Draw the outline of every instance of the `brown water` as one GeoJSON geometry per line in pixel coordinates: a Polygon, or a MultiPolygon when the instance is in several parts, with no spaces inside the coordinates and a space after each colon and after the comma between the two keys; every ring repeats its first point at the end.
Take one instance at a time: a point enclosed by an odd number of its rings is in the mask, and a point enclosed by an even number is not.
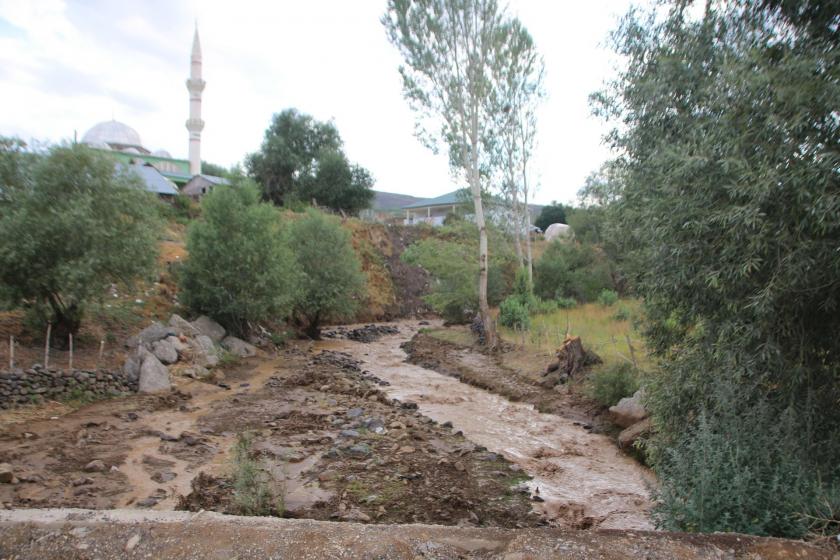
{"type": "Polygon", "coordinates": [[[346,352],[364,363],[364,368],[392,385],[382,388],[391,398],[416,402],[421,412],[439,422],[449,421],[470,440],[506,457],[534,478],[528,484],[532,492],[539,495],[545,502],[534,502],[535,508],[554,524],[569,527],[592,527],[622,529],[653,529],[648,511],[651,504],[647,486],[656,482],[651,472],[620,452],[609,437],[588,432],[570,419],[538,412],[532,405],[512,402],[503,397],[461,382],[454,378],[404,362],[407,356],[400,346],[417,332],[419,324],[407,321],[398,323],[400,334],[384,337],[377,342],[366,344],[345,340],[332,340],[319,343],[320,348],[346,352]]]}

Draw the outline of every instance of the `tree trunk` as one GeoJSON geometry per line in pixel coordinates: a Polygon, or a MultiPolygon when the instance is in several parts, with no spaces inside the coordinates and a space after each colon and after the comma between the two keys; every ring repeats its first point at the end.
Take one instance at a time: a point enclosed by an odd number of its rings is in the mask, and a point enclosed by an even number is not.
{"type": "Polygon", "coordinates": [[[528,194],[529,190],[527,178],[527,163],[528,159],[525,150],[525,141],[523,135],[522,146],[523,151],[522,164],[522,188],[524,201],[523,205],[526,229],[526,245],[529,285],[533,287],[533,267],[532,258],[531,235],[531,222],[530,211],[528,205],[528,194]]]}
{"type": "Polygon", "coordinates": [[[481,196],[480,180],[478,170],[478,117],[477,112],[473,111],[471,116],[470,137],[471,152],[470,157],[469,179],[476,217],[476,224],[479,230],[479,311],[486,335],[487,346],[493,350],[496,346],[496,332],[487,297],[487,289],[489,257],[487,232],[481,196]]]}
{"type": "Polygon", "coordinates": [[[76,335],[80,328],[82,316],[82,310],[80,305],[75,303],[67,305],[62,302],[58,296],[50,296],[48,302],[53,315],[49,320],[52,325],[51,337],[52,341],[51,345],[61,349],[66,349],[68,345],[69,335],[76,335]]]}

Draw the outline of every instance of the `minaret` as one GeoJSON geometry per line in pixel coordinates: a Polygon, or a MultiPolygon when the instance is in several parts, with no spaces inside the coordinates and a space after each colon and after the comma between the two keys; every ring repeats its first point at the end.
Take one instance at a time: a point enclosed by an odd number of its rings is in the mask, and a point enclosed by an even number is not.
{"type": "Polygon", "coordinates": [[[201,97],[206,83],[201,77],[201,52],[198,32],[196,24],[191,55],[190,78],[185,82],[190,95],[190,105],[189,118],[186,122],[186,127],[189,132],[189,153],[190,175],[196,175],[201,174],[201,164],[200,147],[201,133],[205,123],[201,118],[201,97]]]}

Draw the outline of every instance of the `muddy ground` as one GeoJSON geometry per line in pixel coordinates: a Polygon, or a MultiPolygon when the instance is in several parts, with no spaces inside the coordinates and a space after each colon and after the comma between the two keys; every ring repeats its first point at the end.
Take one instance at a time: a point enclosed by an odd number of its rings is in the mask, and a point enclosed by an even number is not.
{"type": "Polygon", "coordinates": [[[17,479],[16,484],[0,484],[0,502],[7,508],[77,507],[95,509],[122,508],[210,510],[236,514],[232,493],[230,450],[240,432],[253,433],[253,455],[266,467],[285,496],[285,516],[384,523],[419,522],[478,526],[531,527],[544,523],[532,510],[528,494],[517,485],[528,477],[509,462],[421,415],[411,403],[395,403],[381,392],[377,379],[363,373],[354,360],[338,352],[322,352],[304,343],[292,345],[275,358],[249,361],[227,372],[225,382],[230,389],[179,378],[178,390],[164,396],[134,396],[98,402],[67,414],[39,419],[34,409],[31,421],[21,422],[21,411],[0,435],[0,462],[11,463],[17,479]]]}
{"type": "Polygon", "coordinates": [[[454,343],[420,332],[402,347],[408,355],[408,362],[455,378],[463,382],[506,397],[512,401],[532,404],[541,412],[560,415],[575,421],[596,432],[607,432],[614,431],[601,405],[582,394],[575,383],[561,384],[547,390],[540,384],[543,372],[551,357],[545,355],[544,362],[530,360],[524,368],[512,367],[506,363],[506,354],[515,352],[513,346],[494,354],[486,353],[480,348],[454,343]]]}

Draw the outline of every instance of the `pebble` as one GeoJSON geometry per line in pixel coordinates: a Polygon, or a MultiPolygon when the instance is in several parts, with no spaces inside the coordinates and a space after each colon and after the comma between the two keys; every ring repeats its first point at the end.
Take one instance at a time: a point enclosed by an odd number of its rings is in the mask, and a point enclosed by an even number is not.
{"type": "Polygon", "coordinates": [[[124,547],[125,552],[131,552],[140,542],[141,538],[139,534],[135,534],[129,538],[124,547]]]}
{"type": "Polygon", "coordinates": [[[98,459],[89,462],[83,469],[86,472],[103,472],[107,470],[107,467],[103,461],[98,459]]]}

